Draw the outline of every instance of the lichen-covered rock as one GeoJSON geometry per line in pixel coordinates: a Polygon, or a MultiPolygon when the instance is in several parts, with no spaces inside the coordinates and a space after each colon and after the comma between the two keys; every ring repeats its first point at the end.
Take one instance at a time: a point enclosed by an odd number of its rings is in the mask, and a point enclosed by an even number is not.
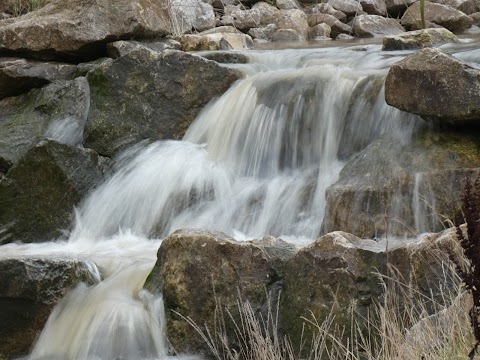
{"type": "Polygon", "coordinates": [[[107,44],[107,55],[111,58],[116,59],[129,53],[130,52],[140,48],[147,48],[157,52],[161,52],[166,49],[181,50],[181,44],[177,41],[170,39],[164,39],[166,40],[150,41],[145,41],[141,42],[137,41],[125,41],[123,40],[117,41],[107,44]]]}
{"type": "Polygon", "coordinates": [[[242,33],[211,33],[213,34],[201,35],[203,34],[195,35],[184,35],[179,38],[182,50],[185,51],[230,50],[243,50],[253,48],[253,43],[250,36],[242,33]]]}
{"type": "Polygon", "coordinates": [[[89,149],[75,148],[52,141],[43,141],[28,151],[9,171],[0,183],[0,193],[2,201],[0,205],[0,227],[2,231],[0,238],[0,243],[6,243],[15,241],[28,242],[39,242],[52,240],[61,236],[64,229],[68,229],[73,219],[73,208],[78,205],[81,199],[96,185],[105,180],[111,166],[109,160],[98,156],[95,152],[89,149]]]}
{"type": "Polygon", "coordinates": [[[471,67],[465,63],[437,49],[428,48],[419,51],[392,65],[386,79],[385,86],[385,98],[387,103],[402,110],[421,115],[424,119],[458,125],[470,124],[475,126],[480,118],[480,104],[478,100],[480,96],[480,70],[471,67]]]}
{"type": "Polygon", "coordinates": [[[353,21],[352,29],[354,34],[358,37],[381,37],[389,35],[394,35],[403,33],[405,30],[398,22],[396,19],[389,18],[385,18],[381,16],[375,15],[358,15],[353,21]]]}
{"type": "Polygon", "coordinates": [[[436,47],[448,43],[454,43],[459,42],[459,39],[452,33],[448,30],[443,28],[432,28],[428,29],[407,32],[399,35],[394,35],[386,36],[383,40],[383,50],[387,51],[392,50],[415,50],[430,47],[436,47]]]}
{"type": "Polygon", "coordinates": [[[25,59],[17,58],[0,58],[0,100],[6,97],[17,96],[26,92],[33,88],[39,88],[55,80],[68,80],[73,79],[76,72],[76,66],[71,64],[47,62],[30,61],[25,59]]]}
{"type": "Polygon", "coordinates": [[[146,139],[156,140],[161,139],[180,139],[203,106],[215,97],[222,94],[241,76],[237,71],[229,69],[197,56],[174,50],[166,50],[161,53],[154,52],[147,49],[138,49],[116,60],[102,64],[87,75],[91,90],[91,102],[90,111],[85,129],[84,140],[85,146],[92,148],[102,155],[111,156],[128,146],[146,139]]]}
{"type": "Polygon", "coordinates": [[[196,54],[210,60],[212,60],[218,63],[233,64],[243,64],[249,62],[248,56],[243,53],[238,52],[226,51],[216,51],[212,52],[198,53],[196,54]]]}
{"type": "Polygon", "coordinates": [[[480,171],[480,154],[477,148],[478,142],[475,137],[456,134],[440,132],[420,135],[408,146],[402,145],[399,141],[391,138],[382,138],[372,143],[349,162],[341,172],[339,181],[327,189],[326,206],[323,228],[325,232],[343,230],[365,238],[379,237],[386,233],[411,236],[427,231],[438,231],[444,226],[443,219],[462,221],[461,196],[465,177],[475,177],[480,171]]]}
{"type": "MultiPolygon", "coordinates": [[[[460,32],[471,27],[473,22],[471,18],[464,13],[449,6],[425,1],[425,20],[432,23],[442,26],[453,32],[460,32]]],[[[401,24],[409,30],[415,30],[419,28],[421,16],[420,15],[420,6],[418,2],[416,2],[408,8],[408,10],[401,19],[401,24]]]]}
{"type": "MultiPolygon", "coordinates": [[[[239,297],[250,302],[256,312],[266,311],[268,306],[267,292],[271,292],[273,301],[276,301],[282,262],[293,253],[293,248],[282,241],[271,238],[261,241],[238,242],[221,233],[204,232],[197,230],[178,230],[163,241],[158,252],[158,260],[144,287],[154,294],[162,292],[164,300],[167,322],[167,337],[176,351],[185,352],[198,352],[205,351],[206,345],[195,330],[175,313],[190,317],[201,327],[208,326],[210,330],[214,329],[216,304],[220,304],[222,310],[228,309],[236,319],[238,312],[238,302],[239,297]]],[[[233,335],[234,328],[228,324],[228,331],[233,335]]]]}
{"type": "Polygon", "coordinates": [[[41,9],[29,13],[18,18],[0,21],[0,51],[7,53],[14,53],[25,54],[48,60],[56,58],[63,59],[89,59],[98,58],[106,54],[106,43],[117,39],[153,37],[167,35],[170,31],[170,22],[166,0],[157,1],[147,0],[85,0],[81,1],[73,0],[59,0],[50,3],[41,9]]]}
{"type": "Polygon", "coordinates": [[[49,137],[73,145],[80,145],[84,125],[86,121],[90,101],[89,94],[89,87],[85,78],[81,77],[71,81],[63,81],[55,82],[40,89],[36,89],[17,97],[6,98],[0,101],[0,157],[14,165],[28,150],[42,139],[49,137]],[[64,125],[70,128],[62,134],[55,131],[64,125]]]}
{"type": "Polygon", "coordinates": [[[67,292],[82,282],[89,284],[95,284],[95,279],[89,271],[89,266],[85,263],[72,260],[15,259],[1,259],[0,264],[0,339],[0,359],[14,359],[27,355],[35,340],[43,328],[53,308],[63,297],[67,292]]]}

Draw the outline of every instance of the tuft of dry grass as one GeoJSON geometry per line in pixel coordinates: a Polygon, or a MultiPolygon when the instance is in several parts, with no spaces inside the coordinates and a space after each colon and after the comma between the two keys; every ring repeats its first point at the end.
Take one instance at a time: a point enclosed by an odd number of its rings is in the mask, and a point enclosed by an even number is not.
{"type": "Polygon", "coordinates": [[[16,0],[13,5],[12,8],[12,15],[16,17],[23,15],[41,8],[51,2],[51,0],[16,0]]]}

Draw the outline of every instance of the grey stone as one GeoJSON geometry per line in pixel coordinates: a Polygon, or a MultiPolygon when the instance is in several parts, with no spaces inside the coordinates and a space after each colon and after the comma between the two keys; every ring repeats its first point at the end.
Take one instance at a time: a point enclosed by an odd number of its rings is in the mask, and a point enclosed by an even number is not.
{"type": "Polygon", "coordinates": [[[361,14],[363,11],[362,7],[358,1],[354,0],[330,0],[326,3],[330,5],[333,7],[333,8],[344,13],[348,16],[352,16],[354,15],[361,14]]]}
{"type": "Polygon", "coordinates": [[[407,32],[403,34],[387,36],[383,39],[383,50],[415,50],[430,47],[434,47],[449,43],[455,43],[460,41],[455,35],[445,28],[440,28],[438,29],[433,28],[407,32]]]}
{"type": "Polygon", "coordinates": [[[330,36],[331,31],[331,27],[324,23],[322,23],[310,28],[309,33],[309,39],[313,40],[314,39],[320,40],[319,37],[324,37],[329,38],[330,36]]]}
{"type": "Polygon", "coordinates": [[[360,5],[361,3],[362,8],[367,14],[385,16],[387,15],[387,10],[385,0],[360,0],[360,5]]]}
{"type": "Polygon", "coordinates": [[[394,35],[403,33],[405,30],[399,23],[396,19],[386,18],[376,15],[358,15],[353,21],[352,29],[355,36],[360,37],[381,37],[389,35],[394,35]]]}
{"type": "Polygon", "coordinates": [[[107,55],[111,58],[115,59],[125,55],[132,51],[143,47],[157,52],[161,52],[167,49],[180,50],[181,45],[178,41],[170,39],[155,41],[146,41],[142,42],[136,41],[126,41],[122,40],[114,42],[107,44],[107,55]]]}
{"type": "Polygon", "coordinates": [[[248,35],[249,35],[253,38],[259,39],[263,39],[267,40],[271,38],[274,33],[277,29],[276,25],[272,24],[270,24],[266,26],[261,28],[253,28],[249,30],[248,35]]]}
{"type": "Polygon", "coordinates": [[[292,29],[280,29],[276,31],[275,31],[271,37],[271,40],[275,42],[289,42],[304,41],[307,39],[306,38],[299,34],[296,30],[292,29]]]}
{"type": "Polygon", "coordinates": [[[306,39],[308,36],[308,31],[309,27],[308,23],[307,16],[302,10],[282,10],[278,11],[275,15],[274,23],[277,27],[278,30],[285,29],[292,29],[296,31],[302,38],[306,39]]]}

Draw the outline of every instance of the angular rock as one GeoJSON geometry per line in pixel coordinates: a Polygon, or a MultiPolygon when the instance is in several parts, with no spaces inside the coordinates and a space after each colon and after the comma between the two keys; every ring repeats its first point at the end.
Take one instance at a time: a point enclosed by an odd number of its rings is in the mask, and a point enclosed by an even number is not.
{"type": "Polygon", "coordinates": [[[277,26],[278,30],[285,29],[292,29],[296,31],[299,35],[305,39],[308,37],[308,31],[309,27],[307,17],[303,11],[293,9],[295,10],[281,10],[277,12],[275,16],[274,23],[277,26]]]}
{"type": "Polygon", "coordinates": [[[251,48],[253,44],[251,37],[242,33],[241,34],[221,33],[215,33],[217,34],[199,35],[183,35],[179,40],[183,51],[231,50],[242,50],[251,48]]]}
{"type": "Polygon", "coordinates": [[[258,39],[263,39],[267,40],[271,38],[274,33],[277,29],[276,25],[272,24],[270,24],[266,26],[261,28],[253,28],[249,30],[248,35],[249,35],[253,38],[258,39]]]}
{"type": "MultiPolygon", "coordinates": [[[[256,10],[260,12],[261,16],[260,21],[260,25],[267,26],[265,25],[273,24],[274,22],[275,17],[279,10],[276,7],[265,2],[256,2],[252,7],[253,10],[256,10]]],[[[259,26],[254,26],[257,27],[259,26]]]]}
{"type": "Polygon", "coordinates": [[[429,47],[436,47],[448,43],[455,43],[460,41],[455,35],[445,28],[431,28],[420,30],[407,32],[399,35],[386,36],[383,40],[383,50],[387,51],[392,50],[416,50],[429,47]]]}
{"type": "Polygon", "coordinates": [[[89,266],[85,263],[72,260],[13,259],[2,259],[0,263],[0,339],[0,359],[15,359],[28,354],[32,345],[44,326],[53,308],[64,296],[70,290],[82,282],[90,285],[96,282],[89,270],[89,266]]]}
{"type": "Polygon", "coordinates": [[[314,39],[318,37],[329,37],[331,32],[331,27],[324,23],[322,23],[310,28],[309,33],[309,39],[314,39]]]}
{"type": "Polygon", "coordinates": [[[470,14],[469,16],[472,20],[473,21],[473,25],[478,26],[480,25],[480,12],[475,12],[477,13],[470,14]]]}
{"type": "Polygon", "coordinates": [[[4,53],[11,53],[26,54],[47,60],[56,59],[64,59],[73,60],[98,58],[106,54],[106,43],[114,40],[128,38],[142,38],[167,35],[170,31],[170,25],[166,0],[155,1],[149,0],[118,0],[114,2],[110,0],[61,0],[55,1],[36,11],[27,14],[19,18],[0,21],[0,51],[4,53]]]}
{"type": "Polygon", "coordinates": [[[243,34],[242,32],[233,26],[222,26],[203,31],[197,35],[221,34],[243,34]]]}
{"type": "Polygon", "coordinates": [[[358,1],[354,0],[329,0],[327,3],[335,9],[344,13],[348,16],[352,16],[363,13],[362,12],[362,7],[358,1]]]}
{"type": "Polygon", "coordinates": [[[76,71],[76,66],[62,63],[30,61],[19,58],[0,58],[0,100],[6,97],[15,96],[25,93],[34,88],[39,88],[55,80],[66,80],[73,79],[76,71]]]}
{"type": "Polygon", "coordinates": [[[402,16],[405,12],[409,6],[416,2],[415,0],[385,0],[386,8],[389,15],[393,18],[398,18],[402,16]]]}
{"type": "Polygon", "coordinates": [[[233,64],[241,64],[248,63],[249,61],[248,57],[243,53],[227,51],[213,51],[215,52],[198,53],[197,55],[201,56],[206,59],[214,61],[218,63],[233,64]]]}
{"type": "MultiPolygon", "coordinates": [[[[425,20],[432,23],[442,26],[453,32],[460,32],[469,28],[473,23],[472,19],[462,12],[455,9],[449,6],[425,1],[425,20]]],[[[408,10],[401,19],[401,24],[406,28],[412,30],[418,29],[420,26],[420,7],[419,3],[415,3],[408,8],[408,10]]]]}
{"type": "Polygon", "coordinates": [[[281,10],[289,10],[296,9],[301,10],[301,6],[298,2],[297,0],[276,0],[276,6],[281,10]]]}
{"type": "Polygon", "coordinates": [[[86,120],[89,107],[89,87],[85,78],[78,78],[72,81],[61,81],[50,84],[41,89],[35,89],[26,94],[16,97],[6,98],[0,101],[0,157],[14,164],[33,146],[37,144],[40,140],[49,137],[73,145],[81,145],[83,129],[86,120]],[[63,126],[65,131],[59,131],[63,126]]]}
{"type": "Polygon", "coordinates": [[[387,15],[387,10],[385,0],[360,0],[360,5],[361,3],[362,8],[367,14],[385,16],[387,15]]]}
{"type": "Polygon", "coordinates": [[[386,79],[385,88],[385,98],[387,103],[402,110],[420,115],[425,119],[443,123],[448,123],[456,125],[469,125],[476,126],[480,117],[480,104],[478,100],[480,96],[480,71],[453,57],[444,53],[440,49],[428,49],[421,50],[392,65],[386,79]]]}
{"type": "Polygon", "coordinates": [[[322,4],[318,4],[311,8],[311,10],[307,13],[309,24],[311,27],[319,23],[314,21],[316,21],[315,16],[319,15],[320,14],[327,14],[332,15],[342,22],[346,22],[347,18],[346,14],[340,11],[336,10],[330,5],[327,3],[320,3],[322,4]]]}
{"type": "Polygon", "coordinates": [[[134,41],[124,41],[122,40],[107,44],[107,55],[111,58],[116,59],[127,54],[132,51],[141,48],[146,48],[157,52],[161,52],[166,49],[181,50],[181,44],[177,41],[170,39],[159,41],[146,41],[142,42],[134,41]]]}
{"type": "Polygon", "coordinates": [[[296,30],[292,29],[279,29],[273,33],[271,37],[271,41],[278,42],[291,42],[304,41],[307,39],[306,38],[299,34],[296,30]]]}
{"type": "Polygon", "coordinates": [[[453,133],[424,133],[407,146],[392,138],[382,138],[372,143],[348,163],[341,172],[339,181],[327,189],[323,232],[329,232],[342,229],[363,238],[379,237],[386,233],[402,236],[411,236],[428,231],[438,231],[444,227],[443,220],[447,218],[453,221],[462,221],[461,194],[465,177],[474,177],[480,173],[480,157],[476,148],[474,136],[465,136],[453,133]]]}
{"type": "Polygon", "coordinates": [[[200,0],[169,0],[164,5],[168,10],[171,20],[171,30],[174,35],[180,35],[193,29],[199,31],[203,31],[215,27],[216,21],[213,6],[200,0]]]}
{"type": "Polygon", "coordinates": [[[257,27],[261,23],[261,19],[262,15],[258,9],[242,10],[244,9],[237,9],[228,14],[228,15],[232,17],[233,21],[232,25],[236,28],[242,31],[247,32],[251,28],[257,27]]]}
{"type": "Polygon", "coordinates": [[[468,15],[475,13],[477,11],[477,7],[476,0],[437,0],[434,2],[441,4],[450,6],[468,15]]]}
{"type": "Polygon", "coordinates": [[[360,37],[381,37],[389,35],[394,35],[403,33],[405,30],[398,22],[396,19],[386,18],[376,15],[358,15],[353,21],[352,29],[355,36],[360,37]]]}
{"type": "Polygon", "coordinates": [[[340,34],[346,34],[351,35],[353,30],[351,26],[344,23],[337,19],[335,16],[327,14],[320,14],[315,16],[317,22],[318,20],[317,24],[321,23],[325,23],[331,27],[331,36],[334,37],[338,36],[340,34]]]}
{"type": "Polygon", "coordinates": [[[215,97],[219,96],[228,89],[230,85],[242,76],[237,71],[223,67],[197,56],[174,50],[168,50],[158,53],[145,49],[139,49],[109,63],[105,63],[89,73],[87,77],[91,88],[91,103],[89,117],[85,128],[84,139],[85,146],[92,148],[102,155],[112,156],[128,146],[146,139],[154,140],[163,139],[180,139],[203,106],[215,97]]]}
{"type": "Polygon", "coordinates": [[[0,244],[14,241],[29,242],[41,242],[55,239],[61,236],[64,229],[68,229],[73,219],[73,209],[88,192],[97,184],[104,181],[110,170],[110,160],[100,157],[93,150],[76,148],[52,141],[43,141],[28,151],[17,164],[10,169],[0,188],[2,203],[0,209],[0,226],[4,231],[1,235],[0,244]]]}
{"type": "MultiPolygon", "coordinates": [[[[238,242],[221,233],[204,232],[197,230],[178,230],[163,241],[158,252],[158,260],[144,287],[154,294],[163,293],[167,323],[166,330],[167,336],[176,351],[195,353],[205,351],[206,345],[195,330],[175,313],[190,317],[203,328],[206,324],[212,331],[215,323],[215,309],[218,301],[223,309],[228,309],[236,319],[238,315],[237,301],[239,296],[250,302],[257,314],[266,310],[268,306],[267,292],[271,293],[273,301],[277,301],[281,263],[293,253],[293,247],[281,241],[271,238],[261,241],[238,242]]],[[[233,334],[233,327],[229,324],[228,331],[233,334]]]]}

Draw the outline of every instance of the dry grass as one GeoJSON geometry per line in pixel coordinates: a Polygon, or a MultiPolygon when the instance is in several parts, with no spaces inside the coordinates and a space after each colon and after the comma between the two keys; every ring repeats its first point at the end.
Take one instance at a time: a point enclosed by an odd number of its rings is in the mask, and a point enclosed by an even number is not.
{"type": "Polygon", "coordinates": [[[16,0],[13,5],[12,8],[12,15],[16,17],[34,11],[43,7],[52,1],[50,0],[16,0]]]}
{"type": "Polygon", "coordinates": [[[358,360],[443,360],[466,359],[474,341],[472,330],[469,321],[468,311],[471,307],[471,296],[465,290],[454,266],[446,259],[442,268],[444,280],[436,293],[426,294],[415,284],[415,279],[405,282],[395,270],[390,271],[390,275],[378,275],[386,291],[383,300],[375,308],[367,322],[367,329],[361,329],[352,317],[352,338],[345,338],[342,331],[334,326],[334,319],[331,315],[321,322],[314,318],[302,320],[316,328],[316,335],[305,343],[310,350],[294,349],[286,337],[281,337],[278,333],[278,303],[275,309],[269,309],[266,318],[257,315],[249,302],[238,301],[240,321],[235,321],[233,316],[227,311],[222,311],[219,303],[217,307],[215,330],[203,329],[188,318],[184,318],[194,327],[206,343],[215,359],[220,360],[260,360],[303,359],[358,360]],[[226,329],[226,322],[234,323],[235,337],[228,336],[226,329]]]}

